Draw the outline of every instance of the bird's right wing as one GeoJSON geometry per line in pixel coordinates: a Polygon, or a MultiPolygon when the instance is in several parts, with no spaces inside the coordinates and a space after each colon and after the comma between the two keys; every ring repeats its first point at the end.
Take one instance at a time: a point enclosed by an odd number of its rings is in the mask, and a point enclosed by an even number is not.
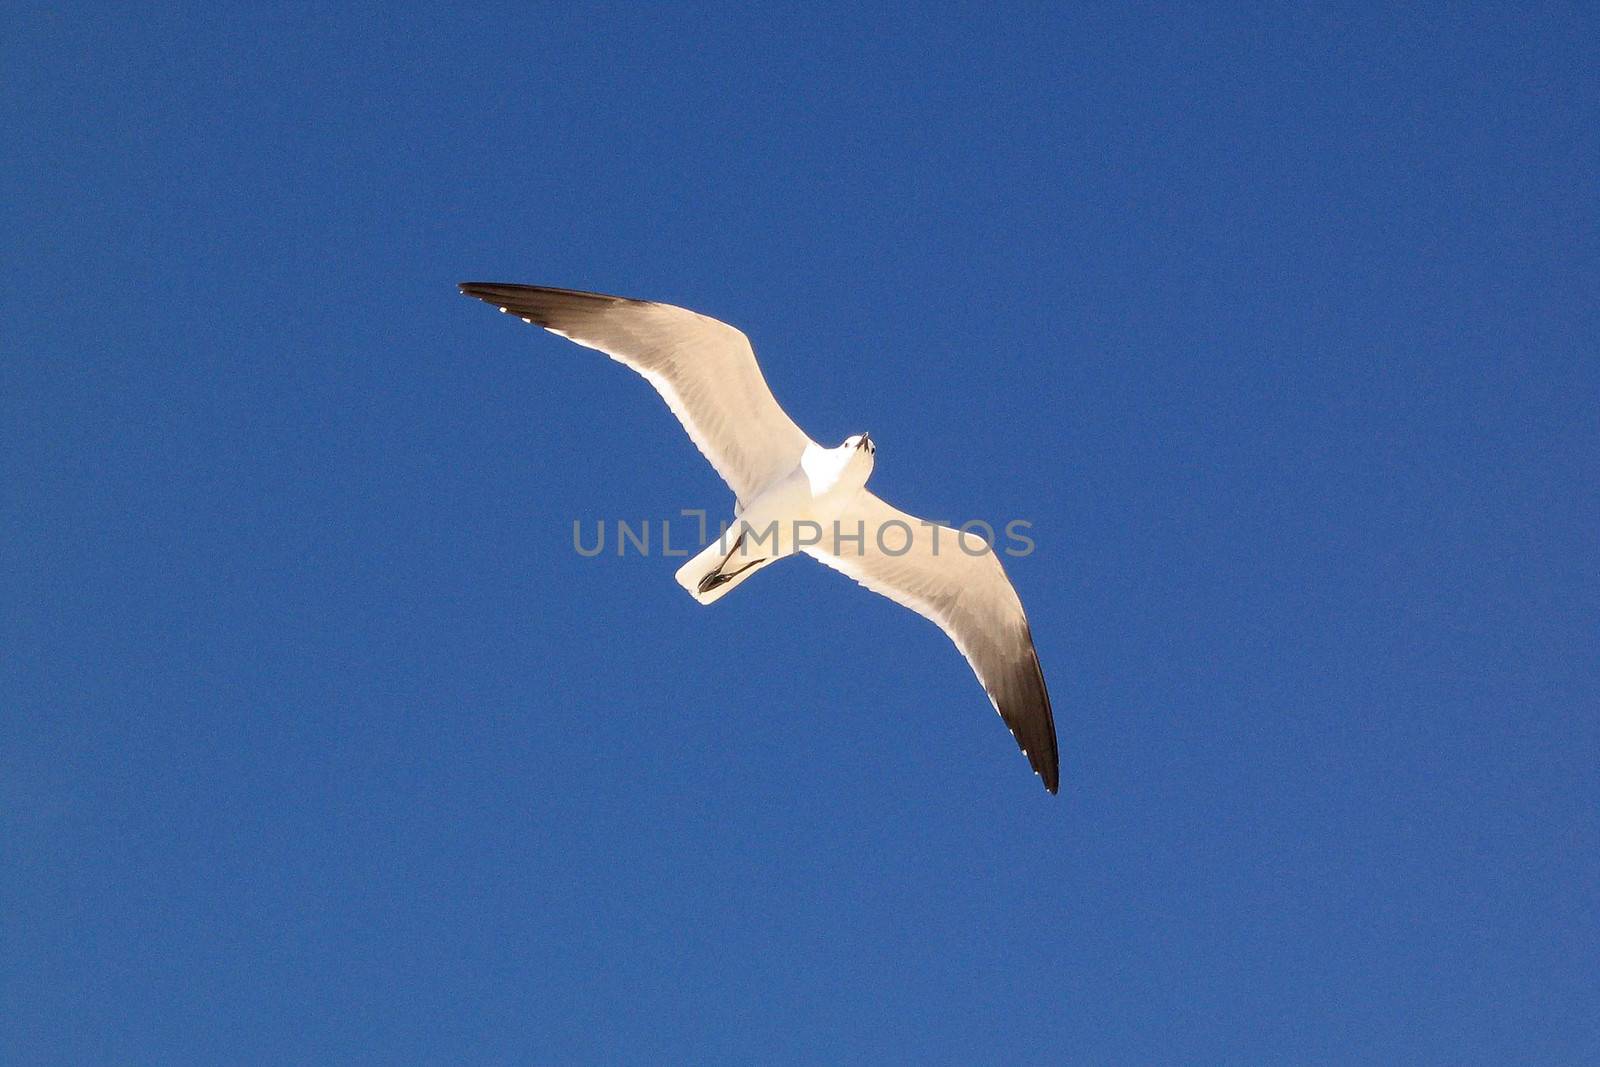
{"type": "Polygon", "coordinates": [[[460,284],[461,291],[581,345],[600,351],[642,374],[661,395],[699,449],[734,492],[741,508],[761,491],[796,468],[809,439],[782,409],[768,388],[746,335],[726,323],[676,306],[593,293],[513,284],[469,282],[460,284]]]}
{"type": "Polygon", "coordinates": [[[840,522],[839,531],[824,531],[821,545],[804,550],[821,562],[938,624],[968,660],[993,704],[1050,793],[1058,791],[1059,756],[1051,706],[1029,626],[1018,597],[992,548],[976,535],[933,524],[894,508],[864,489],[840,522]]]}

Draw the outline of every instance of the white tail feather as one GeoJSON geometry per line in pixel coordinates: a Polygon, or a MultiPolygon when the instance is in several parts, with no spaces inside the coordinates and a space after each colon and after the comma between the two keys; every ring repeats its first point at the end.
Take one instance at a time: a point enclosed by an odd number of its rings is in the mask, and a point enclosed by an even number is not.
{"type": "Polygon", "coordinates": [[[719,599],[752,575],[775,560],[766,556],[759,545],[746,551],[742,545],[729,556],[728,547],[719,540],[714,540],[676,571],[676,581],[698,602],[706,606],[719,599]],[[713,583],[707,580],[720,573],[721,579],[713,583]],[[724,556],[728,556],[724,567],[724,556]]]}

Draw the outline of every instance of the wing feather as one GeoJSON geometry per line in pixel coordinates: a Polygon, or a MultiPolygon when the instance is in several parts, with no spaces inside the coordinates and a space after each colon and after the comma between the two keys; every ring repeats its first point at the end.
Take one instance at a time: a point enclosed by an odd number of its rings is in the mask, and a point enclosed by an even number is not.
{"type": "Polygon", "coordinates": [[[746,335],[726,323],[676,306],[579,291],[501,283],[462,282],[461,291],[581,345],[598,350],[638,372],[659,392],[697,447],[734,492],[741,507],[762,490],[794,469],[810,440],[773,398],[746,335]]]}
{"type": "Polygon", "coordinates": [[[814,558],[939,625],[967,659],[1009,730],[1052,795],[1059,786],[1059,755],[1051,705],[1031,633],[1021,602],[992,548],[976,535],[929,523],[889,505],[865,489],[841,523],[841,538],[824,535],[823,545],[805,550],[814,558]]]}

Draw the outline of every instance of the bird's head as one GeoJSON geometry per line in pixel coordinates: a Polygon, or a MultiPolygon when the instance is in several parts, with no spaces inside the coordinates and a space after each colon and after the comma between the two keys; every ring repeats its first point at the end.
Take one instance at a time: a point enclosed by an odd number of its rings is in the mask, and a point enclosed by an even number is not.
{"type": "Polygon", "coordinates": [[[873,469],[876,446],[868,434],[863,433],[846,438],[837,451],[843,454],[845,466],[858,470],[863,482],[873,469]]]}

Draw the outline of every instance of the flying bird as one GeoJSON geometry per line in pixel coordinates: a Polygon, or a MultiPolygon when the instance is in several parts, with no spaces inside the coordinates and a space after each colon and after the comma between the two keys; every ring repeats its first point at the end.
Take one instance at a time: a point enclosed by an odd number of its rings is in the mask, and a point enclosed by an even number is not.
{"type": "Polygon", "coordinates": [[[460,291],[578,344],[601,352],[639,373],[659,392],[692,440],[735,494],[735,523],[679,569],[676,580],[699,602],[708,605],[777,560],[802,552],[939,625],[967,659],[1000,716],[1050,793],[1059,789],[1059,758],[1050,700],[1023,607],[991,546],[975,534],[940,526],[896,509],[865,488],[877,446],[865,432],[829,449],[811,440],[782,409],[767,386],[747,336],[724,322],[672,305],[579,291],[513,284],[465,282],[460,291]]]}

